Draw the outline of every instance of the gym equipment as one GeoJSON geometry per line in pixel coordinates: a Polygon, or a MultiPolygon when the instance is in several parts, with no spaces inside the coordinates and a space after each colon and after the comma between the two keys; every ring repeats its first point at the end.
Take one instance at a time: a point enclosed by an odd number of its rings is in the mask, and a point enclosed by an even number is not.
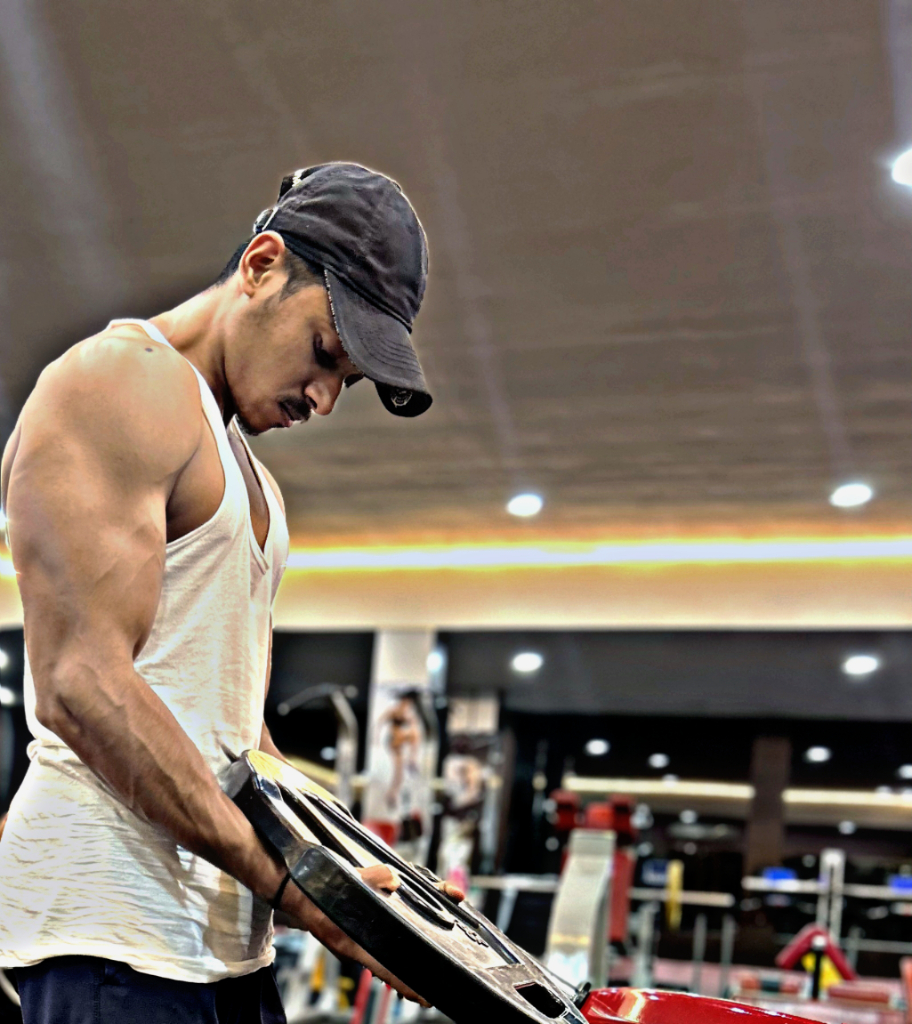
{"type": "Polygon", "coordinates": [[[575,829],[570,833],[567,858],[553,905],[549,924],[545,960],[548,969],[575,985],[588,981],[597,988],[607,981],[607,937],[612,871],[615,853],[615,831],[575,829]]]}
{"type": "Polygon", "coordinates": [[[669,860],[667,867],[667,878],[666,882],[667,896],[665,902],[666,923],[672,931],[676,931],[680,928],[682,917],[682,905],[680,897],[683,890],[683,862],[679,860],[669,860]]]}
{"type": "MultiPolygon", "coordinates": [[[[356,771],[359,740],[358,723],[349,699],[357,694],[356,688],[330,683],[324,683],[305,688],[279,704],[276,710],[280,716],[287,716],[291,711],[307,705],[329,703],[336,719],[337,731],[335,744],[336,798],[347,807],[353,801],[353,780],[356,771]]],[[[331,1013],[337,1008],[340,967],[338,959],[322,948],[317,962],[311,959],[310,970],[299,971],[297,978],[290,979],[289,988],[284,997],[286,1012],[291,1019],[301,1021],[309,1017],[320,1017],[331,1013]],[[311,973],[319,964],[323,973],[316,1003],[311,1003],[311,973]],[[304,985],[302,974],[308,976],[304,985]]],[[[302,949],[302,958],[306,960],[310,952],[305,945],[302,949]]]]}
{"type": "Polygon", "coordinates": [[[635,989],[604,989],[590,993],[582,1009],[588,1024],[617,1024],[625,1021],[640,1024],[747,1024],[752,1021],[762,1024],[808,1024],[807,1019],[716,999],[676,992],[635,989]]]}
{"type": "Polygon", "coordinates": [[[291,766],[257,750],[248,750],[228,767],[223,782],[225,790],[251,822],[264,844],[285,864],[297,886],[340,928],[399,978],[459,1024],[476,1024],[480,1020],[511,1024],[559,1020],[567,1024],[585,1024],[569,986],[555,983],[535,960],[514,944],[471,906],[455,903],[442,894],[440,880],[428,870],[405,862],[379,838],[362,827],[341,802],[291,766]],[[379,892],[364,883],[357,869],[385,863],[398,872],[402,885],[393,893],[379,892]]]}

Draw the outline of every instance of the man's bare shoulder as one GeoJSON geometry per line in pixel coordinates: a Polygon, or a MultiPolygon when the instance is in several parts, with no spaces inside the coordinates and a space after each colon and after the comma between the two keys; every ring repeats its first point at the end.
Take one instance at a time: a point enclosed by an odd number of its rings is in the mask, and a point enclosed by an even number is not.
{"type": "Polygon", "coordinates": [[[138,328],[115,327],[76,344],[44,370],[23,409],[19,425],[24,436],[36,438],[50,432],[76,440],[83,439],[114,454],[121,450],[146,455],[164,472],[176,471],[191,458],[199,444],[203,421],[198,380],[189,363],[173,349],[147,338],[138,328]]]}

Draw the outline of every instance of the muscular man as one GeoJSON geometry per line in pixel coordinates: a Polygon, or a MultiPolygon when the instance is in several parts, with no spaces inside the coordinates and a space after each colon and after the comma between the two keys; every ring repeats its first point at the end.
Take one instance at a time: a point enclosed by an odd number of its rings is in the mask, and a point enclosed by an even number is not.
{"type": "MultiPolygon", "coordinates": [[[[427,260],[424,233],[408,200],[392,180],[354,164],[328,164],[286,177],[276,205],[258,218],[253,237],[237,251],[214,286],[149,321],[119,321],[69,350],[42,373],[2,458],[2,491],[24,610],[26,646],[25,703],[33,740],[30,769],[12,805],[0,848],[0,967],[16,967],[26,1022],[284,1021],[272,974],[271,915],[276,893],[283,911],[339,954],[353,956],[415,998],[313,906],[260,844],[245,818],[219,788],[217,775],[241,749],[256,747],[277,754],[262,716],[269,669],[272,603],[287,559],[288,537],[280,491],[243,438],[331,412],[343,387],[368,376],[390,412],[411,417],[432,402],[408,335],[424,294],[427,260]]],[[[387,890],[399,881],[381,867],[367,872],[368,883],[387,890]]]]}

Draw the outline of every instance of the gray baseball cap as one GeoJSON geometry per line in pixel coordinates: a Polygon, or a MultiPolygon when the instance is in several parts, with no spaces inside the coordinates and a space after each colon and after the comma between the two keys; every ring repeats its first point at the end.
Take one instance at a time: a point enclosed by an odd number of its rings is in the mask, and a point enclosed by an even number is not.
{"type": "Polygon", "coordinates": [[[425,412],[433,402],[410,337],[425,291],[428,268],[427,238],[414,210],[398,184],[386,176],[354,163],[333,162],[299,170],[283,179],[276,204],[259,215],[253,231],[273,230],[280,234],[289,250],[323,269],[337,332],[351,360],[375,385],[385,407],[395,415],[413,417],[425,412]]]}

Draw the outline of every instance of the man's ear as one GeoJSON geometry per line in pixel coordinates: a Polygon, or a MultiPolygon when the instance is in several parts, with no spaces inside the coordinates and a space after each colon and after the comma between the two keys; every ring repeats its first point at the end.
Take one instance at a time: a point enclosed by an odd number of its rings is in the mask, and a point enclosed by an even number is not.
{"type": "Polygon", "coordinates": [[[261,287],[269,274],[278,272],[283,264],[286,247],[280,235],[272,231],[265,231],[254,236],[241,256],[238,267],[242,288],[246,295],[251,296],[261,287]]]}

